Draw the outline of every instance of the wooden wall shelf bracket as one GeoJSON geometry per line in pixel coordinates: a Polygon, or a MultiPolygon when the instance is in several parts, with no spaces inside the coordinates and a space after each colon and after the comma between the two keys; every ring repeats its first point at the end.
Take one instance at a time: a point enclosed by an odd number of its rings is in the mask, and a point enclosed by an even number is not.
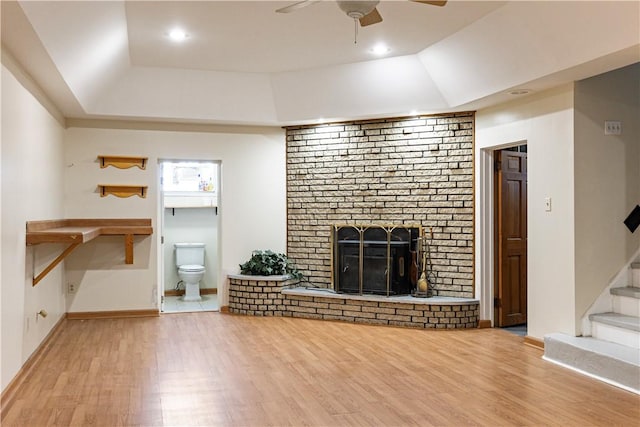
{"type": "Polygon", "coordinates": [[[123,198],[130,197],[136,195],[142,198],[146,198],[148,186],[130,185],[119,185],[103,184],[99,184],[98,187],[101,197],[105,197],[111,194],[117,197],[123,198]]]}
{"type": "Polygon", "coordinates": [[[146,169],[148,158],[146,157],[139,157],[112,155],[99,155],[98,158],[100,162],[100,167],[105,168],[109,166],[113,166],[120,169],[125,169],[133,167],[137,167],[143,170],[146,169]]]}
{"type": "Polygon", "coordinates": [[[30,221],[26,223],[26,245],[33,245],[48,243],[69,243],[68,247],[37,276],[34,271],[33,287],[37,284],[78,246],[102,235],[124,235],[125,249],[125,264],[133,264],[134,235],[150,235],[154,232],[151,223],[151,219],[146,218],[140,219],[120,219],[71,219],[36,221],[30,221]]]}
{"type": "Polygon", "coordinates": [[[54,268],[68,255],[77,247],[81,244],[79,243],[72,243],[54,260],[39,274],[36,276],[34,271],[34,277],[32,282],[32,286],[35,286],[54,268]]]}

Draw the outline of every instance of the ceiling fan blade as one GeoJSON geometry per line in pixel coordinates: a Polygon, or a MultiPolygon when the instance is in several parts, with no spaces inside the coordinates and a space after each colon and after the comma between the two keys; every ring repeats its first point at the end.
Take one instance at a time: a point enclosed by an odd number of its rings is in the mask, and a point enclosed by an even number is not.
{"type": "Polygon", "coordinates": [[[439,1],[435,0],[436,1],[422,0],[409,0],[411,1],[424,4],[436,6],[440,6],[440,7],[444,6],[447,2],[446,0],[439,1]]]}
{"type": "Polygon", "coordinates": [[[293,12],[297,10],[311,5],[320,1],[322,0],[303,0],[284,7],[276,10],[277,13],[288,13],[293,12]]]}
{"type": "Polygon", "coordinates": [[[377,8],[374,8],[370,13],[366,15],[359,19],[360,24],[362,27],[378,23],[383,21],[382,17],[381,16],[377,10],[377,8]]]}

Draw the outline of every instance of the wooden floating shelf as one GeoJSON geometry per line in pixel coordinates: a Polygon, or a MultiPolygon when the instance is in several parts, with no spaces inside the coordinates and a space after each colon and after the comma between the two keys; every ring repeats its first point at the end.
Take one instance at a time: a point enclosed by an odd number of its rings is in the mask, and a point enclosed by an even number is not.
{"type": "Polygon", "coordinates": [[[118,156],[119,155],[99,155],[98,158],[100,162],[100,167],[105,168],[109,166],[113,166],[120,169],[125,169],[133,167],[137,167],[143,170],[146,169],[148,158],[146,157],[118,156]]]}
{"type": "Polygon", "coordinates": [[[119,185],[103,184],[99,184],[98,187],[101,197],[105,197],[109,195],[113,195],[117,197],[123,198],[130,197],[135,195],[142,198],[146,198],[148,186],[130,185],[119,185]]]}
{"type": "Polygon", "coordinates": [[[146,218],[140,219],[70,219],[35,221],[26,222],[26,245],[34,245],[48,243],[69,243],[68,247],[38,275],[34,271],[33,286],[37,284],[58,264],[78,246],[102,235],[123,235],[125,239],[125,264],[133,264],[133,236],[138,235],[150,235],[154,232],[151,223],[151,219],[146,218]]]}

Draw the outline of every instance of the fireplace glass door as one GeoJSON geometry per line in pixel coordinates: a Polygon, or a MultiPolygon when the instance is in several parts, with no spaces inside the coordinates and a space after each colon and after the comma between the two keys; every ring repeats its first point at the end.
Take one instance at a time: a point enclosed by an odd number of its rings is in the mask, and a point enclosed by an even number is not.
{"type": "Polygon", "coordinates": [[[420,227],[394,226],[385,227],[373,226],[334,226],[333,233],[333,277],[334,289],[341,293],[388,295],[402,295],[410,293],[417,280],[417,270],[411,268],[417,257],[417,240],[420,235],[420,227]]]}

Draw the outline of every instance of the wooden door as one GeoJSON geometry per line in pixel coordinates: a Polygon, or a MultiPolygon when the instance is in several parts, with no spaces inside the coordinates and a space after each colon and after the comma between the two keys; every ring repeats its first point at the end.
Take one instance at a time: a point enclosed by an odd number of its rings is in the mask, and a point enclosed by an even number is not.
{"type": "Polygon", "coordinates": [[[495,312],[496,326],[503,327],[526,323],[527,319],[527,153],[503,150],[496,152],[496,250],[496,273],[495,312]]]}

